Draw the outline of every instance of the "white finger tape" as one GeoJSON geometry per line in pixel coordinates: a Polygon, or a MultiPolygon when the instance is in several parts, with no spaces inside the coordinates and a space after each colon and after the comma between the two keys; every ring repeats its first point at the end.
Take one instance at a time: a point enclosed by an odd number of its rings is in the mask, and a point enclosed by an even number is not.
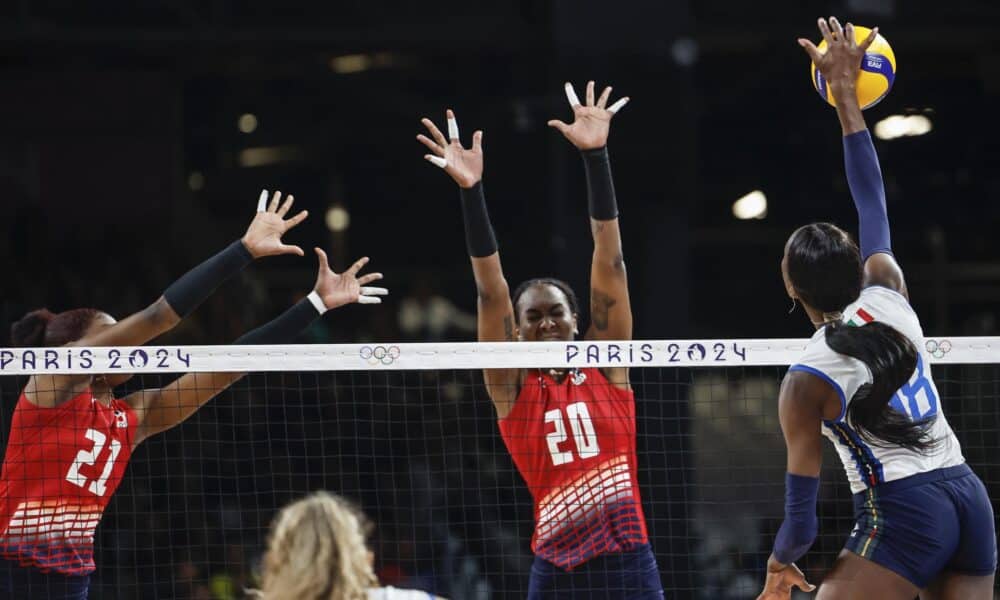
{"type": "Polygon", "coordinates": [[[448,131],[448,135],[450,140],[455,140],[459,139],[459,130],[457,124],[457,120],[454,116],[447,119],[448,131]]]}
{"type": "Polygon", "coordinates": [[[610,113],[614,114],[617,112],[629,102],[629,98],[625,97],[620,99],[614,103],[607,109],[610,113]]]}
{"type": "Polygon", "coordinates": [[[387,288],[379,287],[362,286],[360,289],[360,294],[364,296],[370,296],[374,295],[379,296],[383,296],[388,294],[387,288]]]}
{"type": "Polygon", "coordinates": [[[427,160],[436,166],[443,169],[447,167],[447,160],[443,157],[434,156],[432,155],[427,156],[427,160]]]}
{"type": "Polygon", "coordinates": [[[581,103],[571,83],[570,82],[566,82],[564,87],[565,89],[566,96],[571,106],[575,108],[575,107],[580,105],[581,103]]]}
{"type": "Polygon", "coordinates": [[[268,194],[268,190],[262,190],[258,201],[257,208],[257,212],[266,212],[266,207],[268,194]]]}
{"type": "Polygon", "coordinates": [[[381,304],[381,298],[372,296],[367,296],[361,295],[357,302],[360,304],[381,304]]]}

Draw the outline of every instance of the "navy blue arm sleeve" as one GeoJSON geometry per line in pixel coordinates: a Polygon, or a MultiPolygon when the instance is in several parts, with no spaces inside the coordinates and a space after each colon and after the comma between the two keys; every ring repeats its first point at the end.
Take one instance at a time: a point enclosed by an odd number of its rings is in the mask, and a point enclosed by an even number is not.
{"type": "Polygon", "coordinates": [[[859,216],[859,236],[861,253],[864,260],[876,253],[891,253],[891,242],[884,187],[878,159],[869,131],[866,129],[843,137],[845,167],[848,183],[859,216]]]}
{"type": "Polygon", "coordinates": [[[785,518],[775,539],[773,551],[774,557],[783,564],[791,564],[804,555],[816,538],[818,531],[818,521],[816,515],[816,508],[819,486],[819,478],[802,476],[786,473],[785,518]]]}

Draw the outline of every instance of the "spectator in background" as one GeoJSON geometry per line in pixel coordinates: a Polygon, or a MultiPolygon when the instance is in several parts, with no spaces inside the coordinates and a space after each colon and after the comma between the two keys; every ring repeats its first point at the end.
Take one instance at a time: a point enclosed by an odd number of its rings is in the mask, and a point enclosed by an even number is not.
{"type": "Polygon", "coordinates": [[[448,299],[438,294],[429,283],[429,277],[419,276],[411,291],[401,302],[398,315],[400,329],[410,339],[426,342],[436,342],[446,340],[449,333],[455,331],[463,333],[476,332],[477,324],[475,315],[464,312],[448,299]]]}
{"type": "Polygon", "coordinates": [[[380,587],[373,571],[374,556],[365,544],[366,533],[371,527],[364,515],[341,497],[320,491],[292,503],[281,510],[272,524],[263,566],[260,590],[256,592],[257,597],[267,600],[434,600],[434,596],[426,592],[380,587]]]}

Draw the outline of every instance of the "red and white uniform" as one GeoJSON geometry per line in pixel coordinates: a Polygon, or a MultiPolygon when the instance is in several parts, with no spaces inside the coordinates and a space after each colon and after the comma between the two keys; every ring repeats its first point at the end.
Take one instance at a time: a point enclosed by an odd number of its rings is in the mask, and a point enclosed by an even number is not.
{"type": "Polygon", "coordinates": [[[0,479],[0,556],[23,565],[70,575],[85,575],[94,571],[93,548],[94,534],[104,509],[120,483],[130,457],[137,423],[136,415],[127,403],[114,399],[109,407],[95,400],[89,389],[56,408],[40,408],[30,403],[22,393],[15,410],[0,479]]]}
{"type": "Polygon", "coordinates": [[[568,373],[559,384],[548,373],[530,370],[511,411],[499,424],[502,437],[534,499],[535,526],[530,547],[537,556],[568,570],[602,554],[626,551],[649,542],[637,483],[636,438],[634,393],[612,386],[599,369],[587,368],[568,373]]]}

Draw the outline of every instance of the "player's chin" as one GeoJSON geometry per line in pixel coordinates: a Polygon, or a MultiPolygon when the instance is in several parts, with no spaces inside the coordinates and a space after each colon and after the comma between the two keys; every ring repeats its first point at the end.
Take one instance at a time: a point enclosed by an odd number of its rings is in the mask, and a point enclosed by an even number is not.
{"type": "Polygon", "coordinates": [[[133,377],[135,373],[116,373],[114,374],[106,374],[96,378],[96,380],[106,384],[108,387],[113,388],[117,387],[125,383],[133,377]]]}

